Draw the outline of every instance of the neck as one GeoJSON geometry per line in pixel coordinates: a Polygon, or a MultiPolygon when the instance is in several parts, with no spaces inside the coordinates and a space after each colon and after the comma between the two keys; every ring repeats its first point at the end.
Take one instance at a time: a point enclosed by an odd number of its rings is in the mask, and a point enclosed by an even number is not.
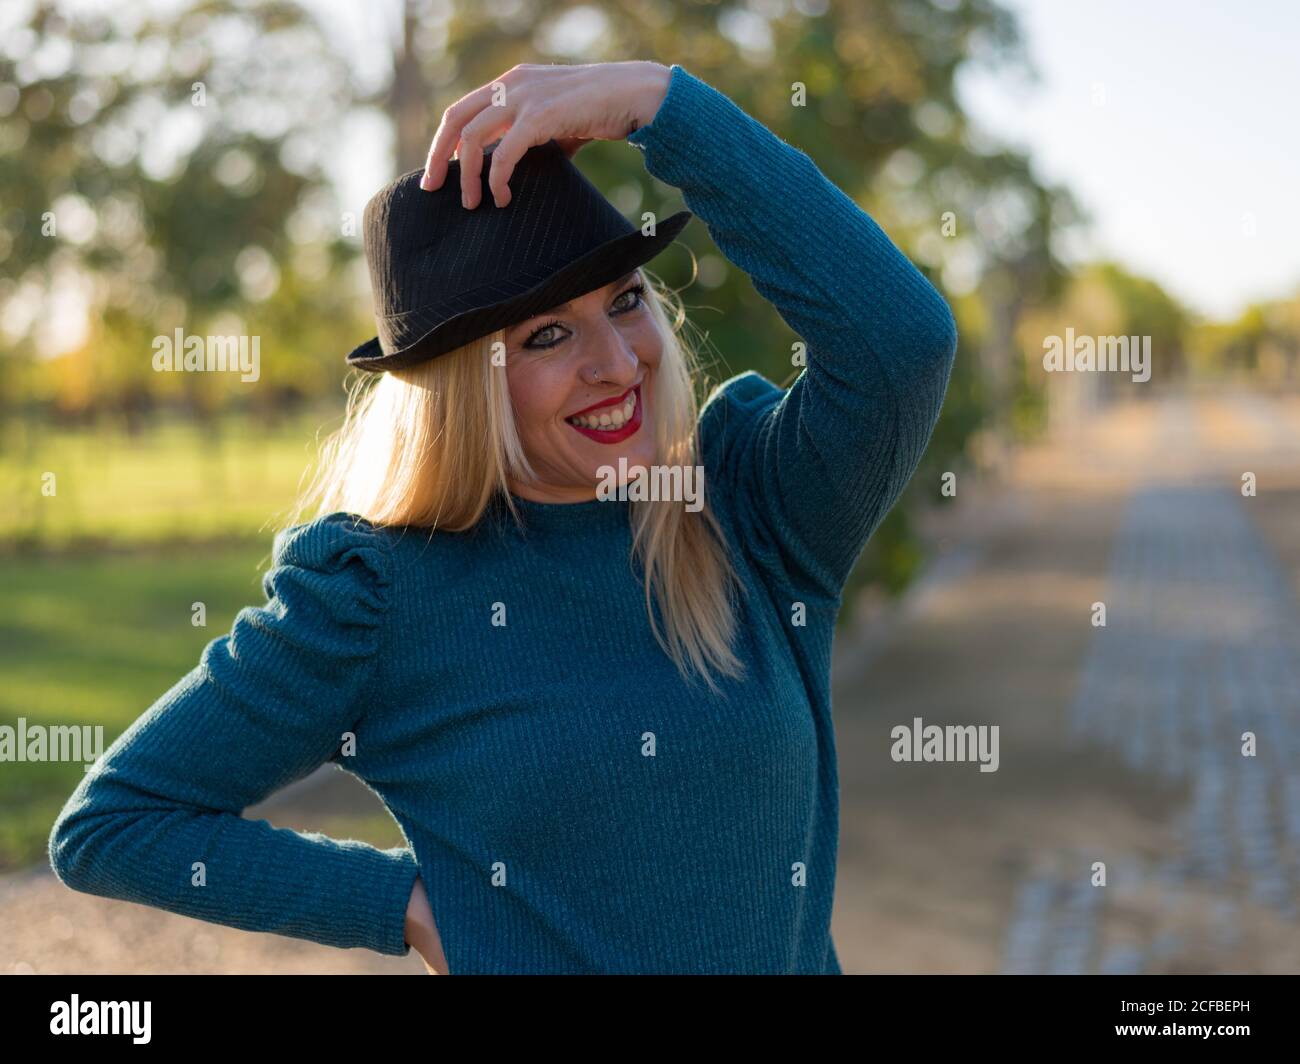
{"type": "Polygon", "coordinates": [[[594,501],[597,497],[597,490],[595,486],[558,486],[538,483],[522,484],[517,481],[511,480],[507,483],[512,494],[529,501],[541,503],[564,504],[594,501]]]}

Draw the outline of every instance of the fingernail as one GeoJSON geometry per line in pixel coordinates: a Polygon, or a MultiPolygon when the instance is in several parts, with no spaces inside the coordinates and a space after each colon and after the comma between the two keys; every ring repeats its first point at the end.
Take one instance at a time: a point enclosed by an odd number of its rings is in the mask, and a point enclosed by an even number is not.
{"type": "Polygon", "coordinates": [[[469,205],[468,198],[468,194],[463,192],[462,195],[462,206],[468,210],[469,205]]]}
{"type": "Polygon", "coordinates": [[[422,190],[432,190],[432,184],[429,173],[427,171],[422,175],[419,186],[422,190]]]}

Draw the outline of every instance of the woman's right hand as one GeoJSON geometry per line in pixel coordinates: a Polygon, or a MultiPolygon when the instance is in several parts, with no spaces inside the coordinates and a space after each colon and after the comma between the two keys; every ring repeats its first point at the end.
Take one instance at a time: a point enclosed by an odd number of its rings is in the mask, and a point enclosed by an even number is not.
{"type": "Polygon", "coordinates": [[[460,161],[461,200],[469,210],[479,206],[482,188],[483,148],[499,140],[491,158],[488,184],[497,207],[505,207],[513,197],[508,182],[516,164],[530,148],[555,139],[570,157],[589,140],[620,140],[653,121],[671,83],[671,67],[652,61],[634,60],[574,65],[521,64],[457,100],[444,113],[427,157],[420,188],[433,191],[445,181],[453,152],[460,161]]]}
{"type": "Polygon", "coordinates": [[[417,875],[408,904],[405,925],[405,941],[421,955],[430,974],[449,974],[441,943],[421,877],[417,875]]]}

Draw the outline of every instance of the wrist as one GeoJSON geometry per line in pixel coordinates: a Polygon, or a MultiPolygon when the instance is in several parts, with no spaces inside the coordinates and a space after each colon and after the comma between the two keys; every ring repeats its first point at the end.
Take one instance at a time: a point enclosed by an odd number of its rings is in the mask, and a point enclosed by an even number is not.
{"type": "Polygon", "coordinates": [[[413,885],[406,911],[404,925],[404,931],[408,944],[414,944],[415,939],[428,924],[426,913],[428,906],[427,898],[424,893],[421,877],[417,876],[413,885]]]}
{"type": "Polygon", "coordinates": [[[637,103],[633,115],[635,126],[632,132],[652,123],[666,97],[671,79],[671,67],[652,61],[646,61],[644,65],[645,69],[645,78],[643,86],[638,95],[637,103]]]}

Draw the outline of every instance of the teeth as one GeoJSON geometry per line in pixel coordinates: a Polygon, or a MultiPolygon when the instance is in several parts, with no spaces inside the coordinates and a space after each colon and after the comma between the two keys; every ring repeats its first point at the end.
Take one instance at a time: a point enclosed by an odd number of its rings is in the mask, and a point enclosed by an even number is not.
{"type": "Polygon", "coordinates": [[[631,420],[635,407],[635,392],[632,392],[622,407],[618,408],[607,408],[596,414],[568,418],[570,423],[581,427],[597,429],[612,430],[620,428],[631,420]]]}

